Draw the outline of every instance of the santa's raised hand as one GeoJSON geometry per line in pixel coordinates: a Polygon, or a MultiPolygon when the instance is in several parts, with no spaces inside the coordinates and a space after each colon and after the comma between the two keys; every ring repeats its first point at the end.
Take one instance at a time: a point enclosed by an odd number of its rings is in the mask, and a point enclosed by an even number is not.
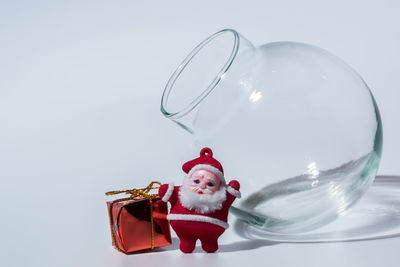
{"type": "Polygon", "coordinates": [[[240,198],[240,183],[234,179],[227,184],[226,183],[222,166],[219,161],[213,158],[213,151],[209,148],[203,148],[200,153],[200,157],[185,163],[182,167],[183,171],[187,174],[184,178],[182,186],[175,186],[171,183],[162,185],[159,189],[159,195],[163,201],[171,203],[171,210],[167,217],[180,240],[180,250],[186,253],[190,253],[194,250],[197,239],[200,239],[203,249],[207,252],[215,252],[218,248],[218,237],[229,227],[227,220],[229,209],[236,197],[240,198]]]}

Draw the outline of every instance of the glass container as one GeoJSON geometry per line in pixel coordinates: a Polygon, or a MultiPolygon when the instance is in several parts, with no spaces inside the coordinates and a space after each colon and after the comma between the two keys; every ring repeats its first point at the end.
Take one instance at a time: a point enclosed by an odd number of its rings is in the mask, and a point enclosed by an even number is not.
{"type": "Polygon", "coordinates": [[[347,212],[362,196],[373,181],[379,165],[382,147],[382,127],[378,108],[373,96],[365,82],[355,71],[339,58],[325,50],[308,44],[293,42],[276,42],[255,46],[233,29],[225,29],[214,34],[203,41],[185,58],[170,78],[163,93],[161,104],[161,112],[192,135],[196,153],[204,146],[212,147],[215,155],[223,164],[227,180],[236,179],[241,182],[242,199],[235,201],[231,211],[241,219],[268,232],[279,234],[295,234],[315,229],[328,223],[347,212]]]}

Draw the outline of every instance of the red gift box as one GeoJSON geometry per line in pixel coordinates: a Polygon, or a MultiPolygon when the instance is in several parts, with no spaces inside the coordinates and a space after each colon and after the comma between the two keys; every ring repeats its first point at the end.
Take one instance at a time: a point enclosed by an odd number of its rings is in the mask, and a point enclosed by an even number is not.
{"type": "Polygon", "coordinates": [[[119,191],[108,192],[107,195],[122,193],[132,194],[129,198],[118,199],[107,203],[109,212],[112,240],[116,249],[127,254],[136,251],[148,249],[152,249],[158,247],[167,246],[171,244],[171,237],[169,224],[166,218],[168,211],[167,203],[161,201],[157,194],[148,194],[148,190],[155,189],[154,182],[144,189],[138,189],[119,191]]]}

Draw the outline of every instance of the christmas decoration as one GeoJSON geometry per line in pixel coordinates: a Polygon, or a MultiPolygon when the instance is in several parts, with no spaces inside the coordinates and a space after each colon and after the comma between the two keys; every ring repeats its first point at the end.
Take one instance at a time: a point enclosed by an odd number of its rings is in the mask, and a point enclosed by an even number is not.
{"type": "Polygon", "coordinates": [[[171,236],[168,222],[166,219],[168,208],[166,203],[160,200],[157,194],[149,194],[150,190],[159,188],[160,183],[153,181],[150,185],[142,189],[136,189],[106,192],[106,195],[113,195],[121,193],[125,193],[131,196],[124,198],[115,200],[107,203],[109,214],[112,239],[113,244],[117,250],[127,254],[136,251],[158,247],[166,246],[171,244],[171,236]]]}
{"type": "Polygon", "coordinates": [[[231,206],[236,197],[240,198],[240,185],[238,181],[232,180],[227,184],[224,177],[224,173],[222,165],[213,156],[213,151],[209,148],[203,148],[200,153],[200,157],[185,163],[182,168],[186,175],[181,186],[175,186],[171,183],[162,185],[159,189],[159,195],[162,201],[171,203],[170,213],[166,216],[180,240],[180,250],[185,253],[190,253],[194,250],[197,239],[200,239],[203,250],[210,253],[218,250],[218,238],[228,227],[227,219],[230,206],[231,206]]]}

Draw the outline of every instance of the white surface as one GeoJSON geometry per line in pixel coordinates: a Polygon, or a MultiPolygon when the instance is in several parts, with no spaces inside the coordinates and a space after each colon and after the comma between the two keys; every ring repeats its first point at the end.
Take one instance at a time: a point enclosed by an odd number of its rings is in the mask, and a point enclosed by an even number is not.
{"type": "Polygon", "coordinates": [[[246,4],[242,1],[47,1],[1,1],[0,6],[0,166],[1,190],[0,199],[3,206],[0,224],[0,266],[137,266],[232,265],[254,264],[276,266],[398,266],[400,238],[352,242],[298,244],[248,241],[239,237],[232,227],[221,239],[221,252],[210,255],[200,252],[184,256],[177,249],[177,239],[167,251],[124,256],[111,248],[104,191],[144,186],[152,179],[168,182],[180,175],[180,164],[192,157],[189,136],[162,116],[159,110],[160,99],[163,87],[173,70],[192,48],[209,35],[223,28],[235,28],[256,45],[268,42],[286,40],[305,42],[322,47],[341,57],[361,74],[372,89],[382,113],[384,132],[384,152],[380,173],[393,174],[400,173],[397,156],[400,145],[399,102],[400,20],[400,5],[395,1],[336,1],[329,3],[325,1],[250,1],[246,4]]]}

